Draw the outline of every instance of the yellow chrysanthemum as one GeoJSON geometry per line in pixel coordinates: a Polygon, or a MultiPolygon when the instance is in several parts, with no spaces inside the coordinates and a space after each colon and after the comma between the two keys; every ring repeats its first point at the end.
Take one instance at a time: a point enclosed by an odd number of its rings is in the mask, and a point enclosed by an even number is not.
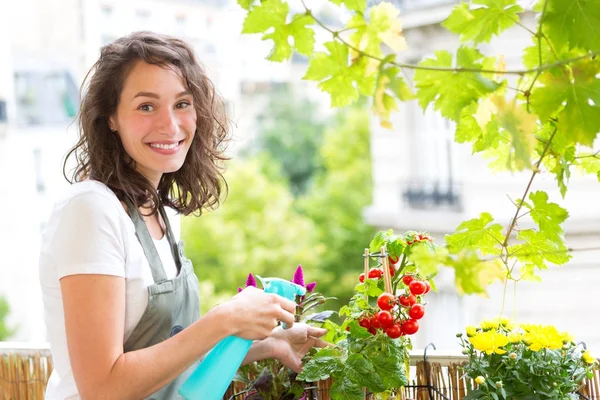
{"type": "Polygon", "coordinates": [[[499,329],[500,326],[508,330],[513,330],[514,325],[510,319],[503,317],[496,317],[490,320],[484,320],[480,325],[483,330],[499,329]]]}
{"type": "Polygon", "coordinates": [[[559,335],[561,335],[561,340],[562,338],[563,343],[569,343],[574,342],[574,338],[570,333],[566,332],[563,332],[559,335]]]}
{"type": "Polygon", "coordinates": [[[477,332],[474,336],[470,337],[469,340],[476,350],[483,352],[489,355],[493,353],[500,354],[505,354],[507,350],[501,349],[508,344],[508,337],[503,334],[493,330],[489,331],[481,332],[477,332]]]}
{"type": "Polygon", "coordinates": [[[478,376],[475,378],[475,382],[478,384],[483,384],[485,382],[485,378],[482,376],[478,376]]]}
{"type": "Polygon", "coordinates": [[[521,329],[525,332],[529,332],[532,329],[536,327],[536,325],[532,324],[522,324],[520,325],[521,329]]]}
{"type": "Polygon", "coordinates": [[[467,326],[466,329],[466,333],[468,337],[470,337],[474,336],[477,332],[477,328],[474,326],[467,326]]]}
{"type": "Polygon", "coordinates": [[[524,340],[523,334],[519,333],[511,333],[508,337],[509,342],[512,343],[518,343],[524,340]]]}
{"type": "Polygon", "coordinates": [[[596,362],[596,358],[593,357],[589,351],[590,350],[586,350],[582,355],[582,360],[583,358],[584,362],[588,364],[592,364],[596,362]]]}
{"type": "Polygon", "coordinates": [[[530,350],[537,352],[544,348],[556,350],[557,349],[561,349],[563,345],[563,340],[561,335],[554,326],[549,326],[534,325],[527,327],[529,328],[524,335],[524,340],[529,346],[530,350]]]}

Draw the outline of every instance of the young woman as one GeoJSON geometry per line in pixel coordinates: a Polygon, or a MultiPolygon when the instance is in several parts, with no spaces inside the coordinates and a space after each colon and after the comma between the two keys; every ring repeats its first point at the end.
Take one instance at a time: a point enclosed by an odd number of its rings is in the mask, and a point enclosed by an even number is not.
{"type": "Polygon", "coordinates": [[[225,336],[234,335],[255,341],[244,362],[276,357],[292,369],[300,371],[302,357],[311,347],[324,345],[319,338],[326,331],[293,322],[294,302],[250,288],[200,317],[198,282],[180,241],[177,214],[189,214],[218,205],[223,180],[220,167],[229,128],[223,104],[189,46],[181,40],[148,32],[138,32],[105,46],[87,78],[79,116],[80,139],[66,158],[74,157],[76,164],[69,191],[55,206],[44,234],[40,258],[40,275],[48,334],[55,367],[48,384],[46,399],[178,399],[177,390],[202,357],[225,336]],[[290,329],[275,328],[279,321],[284,322],[290,329]]]}

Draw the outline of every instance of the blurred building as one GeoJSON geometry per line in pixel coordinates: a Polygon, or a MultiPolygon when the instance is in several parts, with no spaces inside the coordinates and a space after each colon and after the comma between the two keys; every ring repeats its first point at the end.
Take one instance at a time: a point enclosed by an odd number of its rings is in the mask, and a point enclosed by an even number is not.
{"type": "MultiPolygon", "coordinates": [[[[390,131],[380,127],[377,120],[373,122],[372,145],[374,183],[373,204],[364,211],[367,221],[383,229],[393,228],[398,232],[409,230],[424,230],[432,233],[438,243],[443,243],[444,235],[454,232],[460,222],[478,217],[481,212],[488,211],[503,225],[507,225],[516,210],[507,195],[512,199],[521,198],[531,173],[491,173],[482,157],[471,155],[470,147],[453,143],[454,125],[430,110],[424,113],[414,100],[400,105],[402,109],[391,118],[394,128],[390,131]]],[[[573,260],[561,267],[552,267],[541,274],[543,283],[519,283],[514,297],[513,286],[509,284],[504,316],[515,317],[519,322],[552,323],[560,329],[568,330],[593,348],[600,349],[600,323],[592,316],[600,314],[600,294],[596,289],[600,284],[600,250],[573,252],[573,260]]],[[[434,342],[440,350],[459,346],[454,335],[466,326],[500,314],[503,285],[492,285],[489,299],[473,296],[458,297],[454,288],[454,277],[450,269],[443,269],[436,280],[440,293],[431,295],[420,333],[416,337],[416,349],[434,342]]],[[[565,200],[560,197],[553,175],[541,174],[535,178],[532,190],[546,190],[552,201],[560,204],[571,213],[565,225],[567,247],[581,249],[600,246],[600,184],[595,176],[573,176],[565,200]]],[[[398,55],[403,61],[415,64],[442,48],[454,52],[458,46],[458,39],[439,25],[449,15],[453,4],[447,1],[399,1],[406,6],[403,21],[409,50],[398,55]]],[[[485,54],[504,54],[508,70],[520,67],[523,48],[530,45],[527,32],[518,25],[482,47],[485,54]]],[[[525,25],[535,26],[532,13],[524,18],[525,25]]]]}

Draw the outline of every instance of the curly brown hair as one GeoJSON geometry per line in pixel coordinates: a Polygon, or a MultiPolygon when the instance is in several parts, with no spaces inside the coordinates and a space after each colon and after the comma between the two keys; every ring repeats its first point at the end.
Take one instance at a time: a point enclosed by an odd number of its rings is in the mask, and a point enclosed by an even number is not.
{"type": "Polygon", "coordinates": [[[120,200],[130,199],[136,206],[149,204],[153,215],[161,205],[167,205],[186,215],[196,212],[201,213],[203,208],[214,208],[218,206],[222,189],[228,189],[223,177],[224,161],[228,159],[224,154],[229,137],[229,125],[224,102],[195,56],[193,49],[181,39],[142,30],[118,39],[102,48],[100,57],[87,74],[81,87],[82,99],[78,118],[79,140],[66,156],[63,167],[63,175],[71,183],[92,179],[102,182],[115,192],[120,200]],[[115,114],[124,83],[135,62],[140,61],[164,67],[175,67],[179,70],[188,89],[192,94],[197,117],[197,129],[183,165],[178,171],[163,174],[157,189],[143,175],[136,171],[135,162],[126,152],[117,133],[109,130],[109,117],[115,114]],[[70,179],[66,173],[67,163],[71,157],[75,157],[76,164],[70,179]]]}

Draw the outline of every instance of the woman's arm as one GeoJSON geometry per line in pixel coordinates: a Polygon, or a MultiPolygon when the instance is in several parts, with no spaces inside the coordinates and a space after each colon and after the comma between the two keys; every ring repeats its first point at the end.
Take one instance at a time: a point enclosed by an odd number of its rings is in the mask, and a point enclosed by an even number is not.
{"type": "Polygon", "coordinates": [[[253,288],[245,290],[229,301],[213,309],[199,320],[173,337],[151,347],[127,353],[123,352],[125,310],[125,278],[106,275],[80,275],[69,275],[60,280],[63,299],[69,356],[78,390],[83,399],[138,399],[146,397],[171,381],[212,348],[220,340],[229,335],[235,335],[252,340],[261,340],[270,335],[276,319],[292,325],[295,303],[275,295],[267,294],[253,288]]]}

